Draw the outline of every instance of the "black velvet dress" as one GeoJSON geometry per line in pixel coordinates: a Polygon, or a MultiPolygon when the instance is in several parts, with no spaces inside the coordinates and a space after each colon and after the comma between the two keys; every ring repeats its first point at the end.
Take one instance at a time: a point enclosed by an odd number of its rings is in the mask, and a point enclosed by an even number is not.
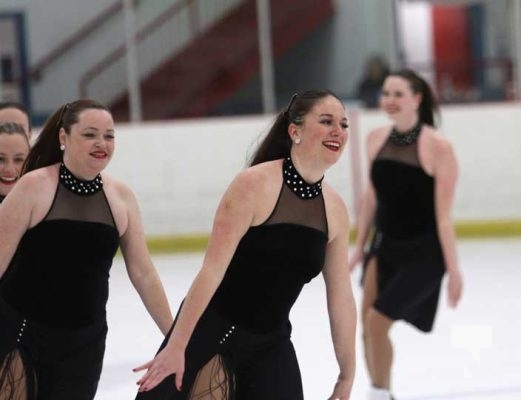
{"type": "Polygon", "coordinates": [[[37,399],[68,400],[73,399],[90,400],[94,398],[101,372],[107,329],[105,308],[108,297],[108,280],[113,258],[119,245],[119,235],[107,200],[103,191],[93,187],[93,194],[77,193],[78,185],[89,187],[89,182],[80,182],[69,176],[62,166],[60,179],[52,206],[44,219],[25,233],[19,244],[15,259],[1,283],[0,289],[0,391],[5,399],[37,399]],[[69,191],[71,182],[78,184],[69,191]]]}
{"type": "Polygon", "coordinates": [[[421,167],[418,156],[418,145],[416,140],[408,144],[395,144],[390,136],[377,155],[371,167],[371,177],[377,196],[376,226],[375,233],[366,261],[373,256],[377,258],[378,292],[374,307],[383,314],[394,320],[404,320],[421,330],[427,332],[431,331],[436,313],[442,279],[445,271],[444,259],[437,231],[434,198],[434,178],[428,175],[421,167]]]}
{"type": "MultiPolygon", "coordinates": [[[[290,160],[286,158],[283,169],[284,180],[277,203],[270,217],[261,225],[251,227],[241,239],[223,280],[195,328],[185,352],[185,373],[181,393],[175,388],[173,376],[168,377],[154,390],[138,394],[137,399],[142,400],[200,399],[239,400],[299,400],[303,398],[303,392],[300,372],[294,349],[290,339],[291,329],[289,314],[304,285],[321,272],[324,263],[328,233],[325,206],[320,184],[307,185],[294,168],[290,160]]],[[[169,333],[161,348],[168,342],[169,333]]]]}

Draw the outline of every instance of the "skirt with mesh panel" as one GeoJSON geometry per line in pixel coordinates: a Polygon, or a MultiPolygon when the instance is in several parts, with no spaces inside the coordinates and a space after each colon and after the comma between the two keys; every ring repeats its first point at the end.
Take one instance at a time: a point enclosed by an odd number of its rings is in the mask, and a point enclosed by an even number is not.
{"type": "Polygon", "coordinates": [[[364,261],[364,272],[371,258],[376,258],[377,270],[377,296],[374,308],[393,320],[404,320],[424,332],[428,332],[432,330],[437,310],[442,281],[445,271],[444,259],[440,243],[436,232],[429,232],[410,239],[396,239],[376,230],[364,261]]]}
{"type": "Polygon", "coordinates": [[[102,368],[107,328],[106,321],[100,321],[87,327],[76,329],[54,329],[26,318],[0,299],[0,368],[0,400],[93,400],[96,392],[102,368]]]}
{"type": "MultiPolygon", "coordinates": [[[[181,392],[175,388],[175,375],[168,376],[154,390],[139,393],[135,400],[267,400],[303,400],[303,392],[300,371],[294,349],[290,339],[291,329],[290,323],[269,333],[255,333],[242,328],[238,325],[224,318],[212,308],[207,308],[197,324],[191,337],[185,352],[185,370],[181,392]]],[[[166,346],[175,322],[159,350],[166,346]]]]}

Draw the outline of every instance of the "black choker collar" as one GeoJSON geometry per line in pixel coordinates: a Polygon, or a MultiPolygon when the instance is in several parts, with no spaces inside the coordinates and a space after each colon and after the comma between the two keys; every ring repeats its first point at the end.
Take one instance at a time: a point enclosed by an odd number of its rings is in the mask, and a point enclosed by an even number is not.
{"type": "Polygon", "coordinates": [[[400,146],[406,146],[415,143],[420,133],[422,124],[420,120],[416,125],[408,131],[404,132],[400,132],[393,126],[389,139],[393,144],[400,146]]]}
{"type": "Polygon", "coordinates": [[[62,161],[60,167],[60,171],[59,178],[61,183],[70,191],[74,193],[79,195],[84,196],[92,195],[102,190],[103,186],[101,175],[99,174],[92,180],[87,181],[81,180],[75,177],[68,169],[62,161]]]}
{"type": "Polygon", "coordinates": [[[290,157],[286,157],[283,162],[283,176],[285,184],[292,190],[295,194],[304,199],[310,199],[318,197],[322,192],[322,188],[321,183],[323,178],[317,182],[312,184],[308,184],[302,177],[299,173],[294,166],[290,157]]]}

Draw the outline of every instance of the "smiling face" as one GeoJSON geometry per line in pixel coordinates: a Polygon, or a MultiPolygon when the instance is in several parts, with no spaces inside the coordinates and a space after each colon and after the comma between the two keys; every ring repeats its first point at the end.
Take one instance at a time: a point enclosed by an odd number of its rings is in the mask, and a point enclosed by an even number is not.
{"type": "Polygon", "coordinates": [[[5,196],[12,188],[18,179],[20,175],[23,164],[29,152],[29,146],[27,138],[22,135],[17,133],[11,134],[0,133],[0,195],[5,196]]]}
{"type": "Polygon", "coordinates": [[[417,111],[421,100],[421,94],[413,92],[410,82],[403,77],[391,75],[385,79],[380,98],[380,106],[388,115],[393,121],[406,121],[415,119],[417,115],[417,111]]]}
{"type": "Polygon", "coordinates": [[[304,117],[301,126],[291,123],[288,130],[291,138],[295,144],[300,138],[300,143],[294,146],[298,147],[298,151],[301,152],[314,161],[327,168],[337,162],[341,155],[347,141],[348,135],[347,131],[348,127],[346,112],[344,106],[338,99],[333,96],[328,96],[319,99],[304,117]]]}
{"type": "Polygon", "coordinates": [[[61,144],[65,146],[63,157],[64,162],[74,175],[81,179],[87,180],[91,180],[107,166],[114,152],[114,124],[112,116],[108,111],[100,109],[87,109],[79,113],[77,123],[71,125],[69,134],[64,129],[60,129],[59,138],[61,144]]]}

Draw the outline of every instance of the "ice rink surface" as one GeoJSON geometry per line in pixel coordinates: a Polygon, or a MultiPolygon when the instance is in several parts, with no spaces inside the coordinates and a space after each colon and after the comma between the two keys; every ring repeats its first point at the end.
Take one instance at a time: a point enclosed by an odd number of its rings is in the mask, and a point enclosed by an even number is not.
{"type": "MultiPolygon", "coordinates": [[[[521,400],[521,238],[501,239],[459,240],[458,244],[461,266],[465,278],[464,298],[456,310],[448,308],[444,286],[434,330],[432,334],[423,334],[402,322],[396,324],[391,333],[394,342],[395,356],[393,374],[393,391],[397,400],[521,400]]],[[[111,291],[108,306],[109,330],[105,362],[96,400],[112,400],[135,399],[136,383],[140,375],[132,372],[132,368],[151,359],[161,341],[161,334],[143,307],[127,276],[122,259],[116,258],[111,275],[111,291]]],[[[300,363],[306,400],[327,399],[331,393],[338,371],[330,338],[323,279],[319,276],[305,287],[292,312],[293,340],[300,363]]],[[[153,259],[164,284],[174,314],[202,262],[202,254],[156,255],[153,259]]],[[[351,400],[365,400],[369,384],[362,353],[360,332],[357,333],[358,349],[356,377],[351,400]]],[[[360,305],[359,270],[351,277],[357,302],[360,305]]]]}

